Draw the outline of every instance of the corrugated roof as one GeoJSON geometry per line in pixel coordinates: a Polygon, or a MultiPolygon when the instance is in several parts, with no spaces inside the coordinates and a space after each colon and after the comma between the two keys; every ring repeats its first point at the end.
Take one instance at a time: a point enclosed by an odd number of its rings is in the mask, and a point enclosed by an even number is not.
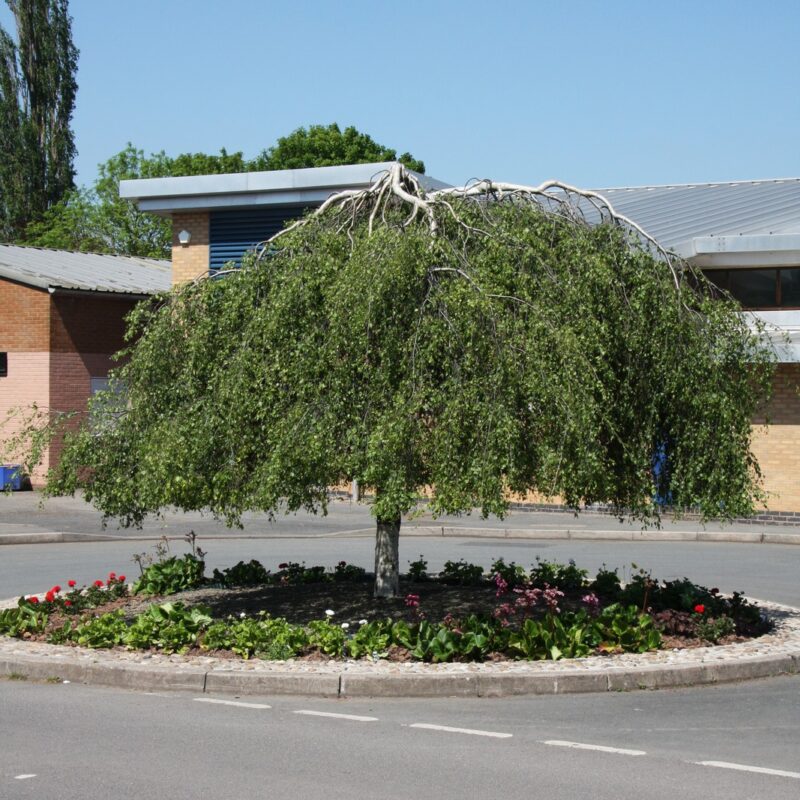
{"type": "Polygon", "coordinates": [[[136,257],[66,251],[4,244],[0,244],[0,276],[44,289],[62,289],[133,294],[151,294],[168,290],[171,283],[171,263],[167,261],[136,257]]]}
{"type": "Polygon", "coordinates": [[[713,236],[800,233],[800,178],[715,183],[609,188],[595,190],[608,199],[618,213],[627,216],[643,228],[666,248],[674,249],[698,236],[713,236]]]}

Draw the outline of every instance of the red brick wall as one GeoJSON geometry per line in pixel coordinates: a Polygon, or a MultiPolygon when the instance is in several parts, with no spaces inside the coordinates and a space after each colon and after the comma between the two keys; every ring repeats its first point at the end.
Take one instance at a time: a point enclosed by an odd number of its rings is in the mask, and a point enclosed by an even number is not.
{"type": "Polygon", "coordinates": [[[0,352],[46,352],[49,348],[50,330],[49,326],[50,304],[50,296],[47,290],[32,288],[0,277],[0,352]]]}
{"type": "MultiPolygon", "coordinates": [[[[1,446],[20,431],[20,415],[6,423],[9,412],[36,404],[42,410],[84,412],[91,389],[91,377],[106,377],[113,364],[110,356],[124,346],[125,316],[136,303],[128,298],[84,295],[52,295],[48,292],[0,278],[0,351],[8,353],[8,377],[0,379],[0,451],[9,449],[1,446]]],[[[47,468],[58,456],[61,444],[56,441],[50,449],[41,468],[32,477],[35,485],[42,483],[47,468]]],[[[1,453],[5,461],[19,461],[19,454],[1,453]]]]}
{"type": "Polygon", "coordinates": [[[124,346],[125,317],[136,303],[128,299],[109,297],[99,297],[55,294],[52,299],[50,326],[50,348],[52,352],[104,353],[109,354],[116,352],[124,346]]]}

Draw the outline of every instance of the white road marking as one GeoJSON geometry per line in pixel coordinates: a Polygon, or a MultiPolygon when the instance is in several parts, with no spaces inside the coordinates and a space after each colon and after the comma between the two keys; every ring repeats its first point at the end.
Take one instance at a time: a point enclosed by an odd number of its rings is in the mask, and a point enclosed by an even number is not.
{"type": "Polygon", "coordinates": [[[764,774],[797,779],[800,779],[800,773],[796,772],[740,764],[728,762],[716,761],[701,761],[699,762],[691,762],[699,765],[764,774]]]}
{"type": "Polygon", "coordinates": [[[472,729],[446,726],[423,723],[415,723],[408,726],[414,728],[440,731],[447,732],[482,736],[494,738],[510,738],[514,735],[509,733],[472,729]]]}
{"type": "Polygon", "coordinates": [[[646,755],[646,751],[591,744],[559,740],[547,740],[540,743],[547,745],[604,752],[634,756],[639,756],[646,755]]]}
{"type": "Polygon", "coordinates": [[[266,704],[252,703],[237,701],[233,701],[210,698],[193,698],[197,702],[201,702],[239,707],[258,709],[269,709],[272,707],[266,704]]]}
{"type": "Polygon", "coordinates": [[[23,780],[31,778],[36,777],[36,774],[22,774],[15,776],[15,779],[19,780],[23,780]]]}
{"type": "Polygon", "coordinates": [[[378,721],[378,718],[367,716],[353,715],[340,713],[316,711],[312,710],[296,710],[292,713],[303,715],[315,716],[339,719],[362,722],[378,721]]]}

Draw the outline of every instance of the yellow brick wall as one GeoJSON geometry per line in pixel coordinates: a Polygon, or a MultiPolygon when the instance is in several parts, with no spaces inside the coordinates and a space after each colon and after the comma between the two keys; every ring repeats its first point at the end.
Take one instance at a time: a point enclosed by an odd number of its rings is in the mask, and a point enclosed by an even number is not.
{"type": "Polygon", "coordinates": [[[186,282],[208,272],[209,266],[209,212],[179,212],[173,214],[172,269],[172,285],[186,282]],[[182,246],[177,238],[182,229],[188,231],[191,235],[190,243],[186,246],[182,246]]]}
{"type": "Polygon", "coordinates": [[[766,414],[754,419],[753,436],[753,450],[763,473],[764,487],[770,494],[767,505],[769,510],[800,512],[800,393],[800,364],[780,364],[777,369],[773,386],[773,395],[766,414]],[[769,427],[764,427],[765,419],[769,422],[769,427]]]}

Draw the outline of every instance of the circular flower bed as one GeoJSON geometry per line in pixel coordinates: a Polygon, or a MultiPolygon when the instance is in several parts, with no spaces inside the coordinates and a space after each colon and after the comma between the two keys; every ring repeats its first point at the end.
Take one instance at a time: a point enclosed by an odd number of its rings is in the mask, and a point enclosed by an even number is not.
{"type": "Polygon", "coordinates": [[[464,561],[448,561],[440,574],[430,576],[423,558],[411,563],[402,581],[402,598],[378,600],[371,595],[371,579],[363,569],[340,562],[332,570],[293,562],[282,564],[273,574],[257,561],[243,562],[205,578],[202,551],[179,557],[165,557],[143,568],[141,577],[132,585],[115,572],[82,588],[69,580],[67,592],[56,584],[42,597],[21,597],[16,608],[0,611],[0,635],[94,648],[120,647],[169,653],[203,652],[234,657],[272,659],[386,659],[436,662],[514,659],[533,660],[569,658],[742,641],[769,631],[770,623],[760,609],[737,592],[728,597],[687,580],[660,581],[638,568],[623,586],[617,571],[603,568],[593,577],[575,565],[538,560],[530,569],[498,559],[488,572],[464,561]]]}

